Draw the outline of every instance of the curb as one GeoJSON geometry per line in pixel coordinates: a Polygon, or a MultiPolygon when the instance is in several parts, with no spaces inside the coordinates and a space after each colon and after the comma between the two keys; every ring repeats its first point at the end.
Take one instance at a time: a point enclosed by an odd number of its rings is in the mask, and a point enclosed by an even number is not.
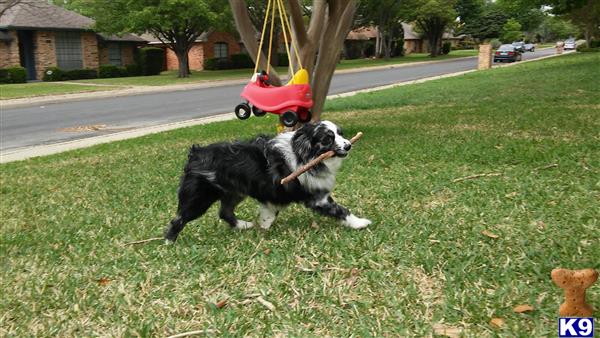
{"type": "MultiPolygon", "coordinates": [[[[156,133],[187,127],[235,119],[234,113],[228,112],[226,113],[200,118],[148,127],[144,127],[110,134],[57,143],[48,145],[42,145],[30,147],[18,148],[0,154],[0,163],[5,163],[23,160],[35,157],[45,156],[106,143],[134,138],[156,133]]],[[[361,93],[365,93],[435,80],[459,76],[478,71],[477,69],[468,70],[435,76],[370,88],[352,91],[340,94],[328,95],[326,99],[333,99],[353,96],[361,93]]],[[[501,65],[495,65],[492,69],[512,66],[553,57],[569,54],[572,52],[550,55],[524,61],[501,65]]]]}

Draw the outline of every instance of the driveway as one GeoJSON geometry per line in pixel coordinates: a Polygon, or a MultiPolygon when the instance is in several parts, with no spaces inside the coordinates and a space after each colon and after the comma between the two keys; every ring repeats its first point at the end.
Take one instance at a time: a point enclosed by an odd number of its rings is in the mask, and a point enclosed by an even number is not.
{"type": "MultiPolygon", "coordinates": [[[[55,143],[105,134],[125,130],[187,120],[229,112],[241,101],[239,97],[243,85],[236,84],[215,87],[172,92],[145,94],[50,104],[39,106],[3,109],[0,114],[0,152],[38,145],[55,143]]],[[[362,89],[369,88],[473,69],[477,67],[477,57],[469,57],[434,63],[409,65],[401,67],[340,74],[336,74],[332,81],[329,94],[337,94],[362,89]]],[[[554,54],[554,49],[545,49],[530,53],[524,53],[524,59],[531,59],[554,54]]]]}

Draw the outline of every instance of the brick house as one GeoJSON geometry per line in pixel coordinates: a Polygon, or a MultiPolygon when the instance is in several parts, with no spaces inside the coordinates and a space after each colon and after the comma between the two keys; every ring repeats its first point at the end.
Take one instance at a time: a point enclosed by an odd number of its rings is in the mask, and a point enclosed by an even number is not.
{"type": "Polygon", "coordinates": [[[28,80],[42,79],[45,70],[50,67],[58,67],[64,70],[81,69],[89,68],[95,69],[104,64],[111,64],[122,66],[134,63],[134,53],[138,46],[145,44],[144,40],[137,36],[130,34],[126,34],[120,37],[95,33],[92,29],[94,20],[42,0],[30,0],[25,3],[19,4],[6,11],[0,19],[0,68],[22,65],[27,71],[28,80]]]}
{"type": "MultiPolygon", "coordinates": [[[[227,58],[232,55],[244,52],[243,44],[231,33],[213,30],[209,30],[201,34],[196,40],[188,53],[188,59],[190,70],[204,70],[204,60],[211,58],[227,58]]],[[[150,46],[162,48],[165,50],[165,70],[179,70],[178,60],[175,53],[156,37],[150,34],[143,34],[141,37],[148,42],[150,46]]]]}
{"type": "MultiPolygon", "coordinates": [[[[349,33],[344,44],[346,55],[352,55],[358,53],[356,52],[363,54],[362,57],[369,57],[374,55],[374,48],[377,35],[377,28],[373,26],[357,28],[349,33]]],[[[406,54],[415,53],[425,53],[429,52],[429,48],[428,41],[415,31],[413,26],[408,23],[402,22],[404,35],[403,36],[404,43],[403,47],[406,54]]],[[[459,36],[455,36],[449,32],[443,33],[443,42],[449,41],[453,46],[457,46],[460,41],[466,36],[463,35],[459,36]]]]}

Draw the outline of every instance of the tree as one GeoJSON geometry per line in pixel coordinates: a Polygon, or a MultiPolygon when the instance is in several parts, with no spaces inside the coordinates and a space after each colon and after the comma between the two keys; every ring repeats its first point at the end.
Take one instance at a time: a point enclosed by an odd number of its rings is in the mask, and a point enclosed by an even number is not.
{"type": "Polygon", "coordinates": [[[573,24],[569,21],[559,17],[555,16],[547,16],[539,27],[536,33],[543,42],[554,41],[561,39],[565,39],[569,37],[578,35],[578,28],[573,24]]]}
{"type": "Polygon", "coordinates": [[[481,16],[473,19],[472,21],[466,23],[463,28],[463,32],[470,35],[479,40],[486,40],[500,37],[503,25],[508,21],[508,15],[500,9],[494,7],[492,8],[487,8],[481,16]]]}
{"type": "Polygon", "coordinates": [[[387,59],[391,57],[396,44],[402,41],[404,32],[402,27],[403,1],[393,0],[362,0],[358,9],[359,20],[356,23],[361,26],[372,25],[376,25],[378,33],[376,51],[377,57],[383,57],[387,59]]]}
{"type": "Polygon", "coordinates": [[[96,29],[103,32],[117,34],[129,32],[134,33],[150,32],[174,52],[177,57],[179,66],[178,77],[188,77],[190,73],[188,61],[188,53],[198,36],[219,22],[224,13],[223,8],[225,3],[221,1],[199,0],[113,0],[109,1],[101,0],[72,0],[67,7],[73,8],[96,20],[96,29]]]}
{"type": "MultiPolygon", "coordinates": [[[[339,59],[342,46],[345,39],[351,28],[357,6],[357,0],[314,0],[310,8],[310,18],[307,26],[304,16],[306,12],[299,0],[284,1],[288,6],[288,11],[295,41],[298,48],[292,48],[292,65],[297,67],[295,57],[296,53],[301,60],[302,64],[309,74],[313,97],[312,120],[316,121],[320,120],[325,100],[336,65],[339,59]]],[[[229,0],[238,31],[251,57],[256,61],[258,50],[258,44],[256,38],[257,29],[251,21],[247,4],[245,0],[229,0]]],[[[271,68],[270,80],[276,85],[281,85],[281,81],[276,71],[271,68]]],[[[263,54],[260,59],[259,68],[266,69],[266,58],[263,54]]]]}
{"type": "Polygon", "coordinates": [[[582,30],[588,47],[590,47],[593,37],[600,34],[600,1],[596,0],[543,0],[546,5],[552,6],[552,13],[559,15],[563,15],[569,17],[573,23],[582,30]]]}
{"type": "Polygon", "coordinates": [[[484,11],[484,0],[457,0],[455,7],[455,9],[460,20],[462,26],[466,25],[479,19],[483,15],[484,11]]]}
{"type": "Polygon", "coordinates": [[[428,41],[430,49],[430,55],[433,57],[440,55],[442,38],[444,33],[447,29],[457,18],[457,14],[454,8],[457,0],[411,0],[406,2],[404,7],[407,19],[410,21],[414,21],[418,29],[424,34],[428,41]]]}
{"type": "Polygon", "coordinates": [[[509,43],[513,41],[521,40],[523,34],[521,30],[521,24],[516,20],[511,18],[503,25],[501,39],[505,43],[509,43]]]}

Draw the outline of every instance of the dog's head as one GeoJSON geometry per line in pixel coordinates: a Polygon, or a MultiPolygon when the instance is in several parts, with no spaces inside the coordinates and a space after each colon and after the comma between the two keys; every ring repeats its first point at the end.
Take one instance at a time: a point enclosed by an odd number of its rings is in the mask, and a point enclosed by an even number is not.
{"type": "Polygon", "coordinates": [[[323,121],[315,124],[309,123],[304,125],[303,127],[296,131],[292,140],[293,149],[296,154],[303,162],[307,162],[330,150],[335,152],[336,157],[346,157],[352,146],[349,140],[343,137],[341,128],[329,121],[323,121]]]}

